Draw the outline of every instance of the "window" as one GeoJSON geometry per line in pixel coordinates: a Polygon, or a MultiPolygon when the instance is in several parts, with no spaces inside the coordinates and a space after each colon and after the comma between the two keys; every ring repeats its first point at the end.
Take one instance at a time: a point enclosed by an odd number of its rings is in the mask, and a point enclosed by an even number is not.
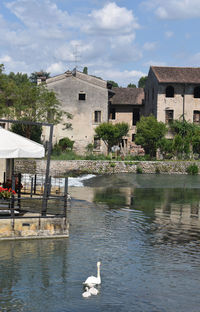
{"type": "Polygon", "coordinates": [[[166,97],[174,97],[174,87],[170,86],[169,85],[166,89],[166,97]]]}
{"type": "Polygon", "coordinates": [[[172,110],[166,110],[165,113],[165,120],[166,124],[168,124],[173,121],[173,117],[174,111],[172,110]]]}
{"type": "Polygon", "coordinates": [[[200,86],[198,86],[194,88],[194,98],[200,98],[200,86]]]}
{"type": "Polygon", "coordinates": [[[122,148],[127,148],[127,144],[128,140],[127,139],[123,139],[122,138],[121,143],[122,148]]]}
{"type": "Polygon", "coordinates": [[[135,140],[135,134],[132,134],[132,142],[136,141],[135,140]]]}
{"type": "Polygon", "coordinates": [[[5,129],[5,123],[0,123],[0,127],[1,127],[5,129]]]}
{"type": "Polygon", "coordinates": [[[96,123],[100,123],[101,121],[101,111],[95,111],[94,114],[94,122],[96,123]]]}
{"type": "Polygon", "coordinates": [[[81,101],[85,101],[86,99],[86,94],[82,92],[80,93],[79,94],[79,100],[81,101]]]}
{"type": "Polygon", "coordinates": [[[200,124],[200,111],[194,111],[193,114],[193,122],[196,124],[200,124]]]}
{"type": "Polygon", "coordinates": [[[116,118],[116,112],[115,108],[110,108],[109,120],[110,119],[115,120],[116,118]]]}
{"type": "Polygon", "coordinates": [[[98,137],[94,137],[94,149],[100,149],[101,143],[100,139],[98,137]]]}
{"type": "Polygon", "coordinates": [[[134,110],[133,108],[133,118],[132,125],[136,125],[136,124],[140,119],[140,112],[139,108],[135,108],[134,110]]]}

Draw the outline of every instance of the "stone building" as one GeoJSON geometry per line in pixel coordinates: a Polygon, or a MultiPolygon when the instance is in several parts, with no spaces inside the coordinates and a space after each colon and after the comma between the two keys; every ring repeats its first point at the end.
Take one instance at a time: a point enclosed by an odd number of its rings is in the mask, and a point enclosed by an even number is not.
{"type": "MultiPolygon", "coordinates": [[[[136,123],[140,120],[140,116],[143,115],[144,105],[144,88],[111,88],[114,93],[109,102],[109,122],[115,123],[124,122],[128,123],[129,127],[129,131],[128,136],[123,139],[122,143],[122,147],[127,151],[133,151],[138,155],[138,149],[142,149],[134,144],[134,139],[136,131],[136,123]]],[[[143,153],[143,150],[140,151],[143,153]]]]}
{"type": "Polygon", "coordinates": [[[103,80],[80,72],[76,70],[68,71],[63,74],[47,79],[46,82],[47,88],[55,92],[62,105],[63,110],[72,114],[73,118],[72,120],[65,120],[72,123],[72,129],[64,129],[63,124],[56,125],[54,128],[54,133],[53,142],[54,144],[64,137],[67,137],[74,141],[74,150],[81,154],[85,153],[88,144],[94,144],[95,151],[103,154],[106,150],[106,146],[95,137],[95,127],[99,125],[100,123],[108,121],[108,101],[111,91],[108,87],[107,82],[103,80]]]}
{"type": "Polygon", "coordinates": [[[178,67],[165,67],[151,66],[148,75],[145,88],[145,106],[144,115],[148,117],[151,113],[156,117],[158,121],[161,121],[167,124],[172,120],[184,119],[191,122],[200,123],[200,68],[178,67]]]}

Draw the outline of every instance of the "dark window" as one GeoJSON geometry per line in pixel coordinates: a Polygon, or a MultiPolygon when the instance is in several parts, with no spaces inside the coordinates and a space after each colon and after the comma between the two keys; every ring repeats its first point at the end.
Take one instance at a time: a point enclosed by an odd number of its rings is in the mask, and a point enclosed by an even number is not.
{"type": "Polygon", "coordinates": [[[79,100],[85,101],[86,99],[86,94],[84,93],[79,93],[79,100]]]}
{"type": "Polygon", "coordinates": [[[133,109],[133,120],[132,125],[136,125],[136,124],[140,119],[140,110],[138,108],[134,108],[136,109],[133,109]]]}
{"type": "Polygon", "coordinates": [[[116,118],[116,112],[115,108],[110,108],[109,120],[110,119],[115,120],[116,118]]]}
{"type": "Polygon", "coordinates": [[[194,98],[200,98],[200,86],[198,86],[194,88],[194,98]]]}
{"type": "Polygon", "coordinates": [[[132,134],[132,142],[136,141],[135,140],[135,134],[132,134]]]}
{"type": "Polygon", "coordinates": [[[95,111],[94,114],[94,122],[96,123],[100,123],[101,121],[101,111],[95,111]]]}
{"type": "Polygon", "coordinates": [[[165,113],[165,120],[166,124],[168,124],[173,121],[173,117],[174,111],[172,110],[166,110],[165,113]]]}
{"type": "Polygon", "coordinates": [[[94,149],[100,149],[101,144],[100,143],[100,139],[95,137],[94,138],[94,149]]]}
{"type": "Polygon", "coordinates": [[[166,97],[174,97],[174,87],[170,86],[169,85],[166,89],[166,97]]]}
{"type": "Polygon", "coordinates": [[[0,127],[5,128],[5,123],[0,123],[0,127]]]}
{"type": "Polygon", "coordinates": [[[127,148],[127,141],[128,143],[127,139],[123,139],[122,138],[121,143],[122,148],[127,148]]]}
{"type": "Polygon", "coordinates": [[[193,114],[193,122],[197,124],[200,124],[200,111],[194,111],[193,114]]]}

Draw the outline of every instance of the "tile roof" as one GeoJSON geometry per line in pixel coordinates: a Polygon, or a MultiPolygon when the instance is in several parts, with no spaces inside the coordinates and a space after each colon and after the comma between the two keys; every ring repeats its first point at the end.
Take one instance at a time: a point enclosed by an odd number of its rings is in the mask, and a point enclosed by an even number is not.
{"type": "Polygon", "coordinates": [[[143,104],[144,96],[144,89],[142,88],[117,88],[116,87],[112,88],[115,94],[112,98],[112,104],[117,105],[141,105],[143,104]]]}
{"type": "Polygon", "coordinates": [[[151,68],[155,75],[159,83],[189,83],[200,84],[200,67],[196,68],[192,67],[167,67],[151,66],[151,68]]]}

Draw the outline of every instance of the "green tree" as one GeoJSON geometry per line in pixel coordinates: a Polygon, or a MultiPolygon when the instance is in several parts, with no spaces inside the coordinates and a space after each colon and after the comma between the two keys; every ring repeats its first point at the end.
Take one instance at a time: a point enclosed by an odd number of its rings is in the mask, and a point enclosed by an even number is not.
{"type": "Polygon", "coordinates": [[[141,88],[145,88],[145,84],[147,80],[148,77],[146,76],[144,76],[140,78],[138,82],[138,87],[141,88]]]}
{"type": "MultiPolygon", "coordinates": [[[[30,139],[36,142],[41,143],[42,128],[43,127],[38,125],[34,125],[30,127],[30,139]]],[[[27,137],[28,128],[27,130],[27,128],[28,126],[24,124],[14,124],[11,126],[11,130],[16,133],[22,136],[27,137]]]]}
{"type": "Polygon", "coordinates": [[[5,69],[3,64],[0,64],[0,115],[1,117],[10,115],[9,114],[10,109],[10,105],[12,104],[13,93],[13,89],[14,89],[16,84],[13,80],[9,79],[8,74],[7,76],[4,72],[5,69]]]}
{"type": "Polygon", "coordinates": [[[200,152],[200,128],[199,126],[192,123],[188,122],[185,120],[175,120],[170,124],[170,128],[174,135],[173,144],[173,150],[175,154],[178,158],[182,158],[189,157],[189,156],[192,152],[195,153],[199,154],[200,152]]]}
{"type": "Polygon", "coordinates": [[[110,80],[108,80],[106,81],[114,87],[119,87],[118,83],[114,81],[110,80]]]}
{"type": "Polygon", "coordinates": [[[173,141],[172,139],[168,139],[164,137],[160,140],[159,146],[160,150],[163,155],[165,159],[169,159],[172,158],[173,154],[173,141]]]}
{"type": "MultiPolygon", "coordinates": [[[[3,117],[7,117],[13,119],[30,121],[35,122],[47,122],[57,124],[62,121],[63,117],[65,116],[70,119],[72,118],[72,115],[62,110],[61,105],[54,92],[47,89],[45,85],[37,85],[30,82],[24,74],[18,73],[17,74],[11,73],[7,75],[3,73],[4,67],[2,64],[0,67],[0,116],[3,117]]],[[[25,130],[27,139],[31,137],[31,126],[27,125],[25,130]]],[[[69,123],[65,123],[65,127],[68,128],[72,125],[69,123]]]]}
{"type": "Polygon", "coordinates": [[[117,145],[121,142],[122,138],[128,134],[129,128],[128,124],[124,122],[115,124],[114,126],[113,124],[106,122],[105,122],[96,127],[95,131],[97,136],[104,141],[108,148],[109,153],[110,151],[112,146],[117,145]]]}
{"type": "Polygon", "coordinates": [[[165,124],[161,122],[158,122],[155,117],[152,115],[148,117],[141,117],[140,121],[138,122],[137,123],[137,132],[135,138],[135,143],[141,145],[144,149],[146,154],[148,154],[152,157],[156,155],[156,151],[159,146],[160,148],[161,141],[164,137],[167,132],[167,128],[165,124]]]}
{"type": "Polygon", "coordinates": [[[136,85],[131,83],[130,82],[127,86],[127,88],[136,88],[136,85]]]}
{"type": "Polygon", "coordinates": [[[83,73],[86,74],[88,74],[88,67],[84,67],[83,69],[83,73]]]}
{"type": "Polygon", "coordinates": [[[19,71],[16,75],[14,72],[10,72],[8,76],[8,79],[13,80],[16,84],[18,86],[22,84],[23,83],[27,83],[29,80],[29,78],[27,74],[19,73],[19,71]]]}

